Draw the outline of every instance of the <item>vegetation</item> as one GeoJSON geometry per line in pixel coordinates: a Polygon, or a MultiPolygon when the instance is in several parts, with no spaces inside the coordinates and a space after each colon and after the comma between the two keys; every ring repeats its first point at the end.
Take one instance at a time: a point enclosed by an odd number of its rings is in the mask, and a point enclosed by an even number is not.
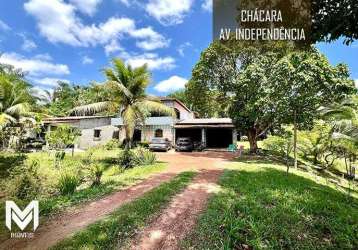
{"type": "Polygon", "coordinates": [[[156,99],[148,97],[145,91],[150,81],[150,76],[146,65],[133,69],[130,65],[126,66],[122,60],[118,59],[113,59],[113,68],[106,68],[104,71],[107,81],[105,87],[111,94],[106,101],[94,103],[77,107],[72,110],[72,114],[92,114],[105,111],[106,110],[118,111],[123,121],[126,139],[126,146],[130,149],[132,146],[132,142],[135,126],[144,124],[146,117],[152,112],[174,115],[174,110],[162,104],[156,99]]]}
{"type": "Polygon", "coordinates": [[[112,249],[124,247],[128,242],[128,240],[136,234],[137,230],[143,227],[154,215],[159,213],[162,208],[167,205],[173,196],[178,193],[190,183],[195,174],[192,172],[185,172],[180,174],[170,181],[162,184],[158,187],[148,192],[138,199],[121,207],[115,212],[105,219],[99,221],[91,225],[84,230],[74,235],[73,237],[61,242],[51,249],[78,249],[82,248],[101,249],[112,249]]]}
{"type": "Polygon", "coordinates": [[[266,158],[252,157],[246,157],[231,165],[231,170],[227,170],[220,180],[222,190],[210,200],[207,211],[200,218],[198,224],[193,234],[184,241],[184,248],[199,249],[354,249],[358,243],[357,225],[358,219],[358,194],[354,192],[354,197],[348,196],[344,188],[326,181],[327,180],[316,175],[295,170],[288,175],[284,172],[285,166],[266,158]]]}
{"type": "MultiPolygon", "coordinates": [[[[36,199],[40,201],[40,212],[43,217],[63,210],[67,207],[73,206],[79,203],[100,198],[126,186],[134,184],[153,174],[164,170],[165,164],[154,163],[145,167],[136,167],[126,170],[118,165],[118,149],[111,150],[107,150],[103,148],[95,148],[85,153],[77,153],[72,157],[66,153],[61,168],[53,168],[55,160],[51,153],[42,152],[23,155],[19,155],[12,153],[0,153],[1,163],[5,163],[10,161],[14,164],[4,164],[1,169],[0,193],[3,193],[7,199],[12,199],[20,206],[27,204],[29,200],[36,199]],[[15,162],[18,166],[14,167],[15,162]]],[[[3,225],[5,213],[0,213],[0,239],[5,237],[6,227],[3,225]]],[[[0,206],[0,210],[4,211],[5,202],[1,202],[0,206]]]]}
{"type": "Polygon", "coordinates": [[[347,67],[343,65],[331,66],[326,58],[315,49],[307,51],[296,51],[293,47],[283,43],[263,43],[258,44],[245,42],[237,43],[229,42],[225,43],[215,42],[203,52],[199,61],[193,70],[192,80],[188,84],[186,90],[191,99],[198,101],[198,105],[193,105],[194,110],[200,113],[204,118],[207,114],[214,115],[207,107],[212,106],[221,110],[219,116],[230,116],[234,121],[238,130],[243,132],[248,136],[251,152],[257,153],[257,140],[272,129],[280,128],[283,124],[294,124],[294,152],[297,153],[297,128],[308,128],[318,116],[318,108],[330,102],[342,100],[345,95],[355,93],[354,82],[350,80],[347,67]],[[214,100],[216,105],[211,104],[214,100]]]}

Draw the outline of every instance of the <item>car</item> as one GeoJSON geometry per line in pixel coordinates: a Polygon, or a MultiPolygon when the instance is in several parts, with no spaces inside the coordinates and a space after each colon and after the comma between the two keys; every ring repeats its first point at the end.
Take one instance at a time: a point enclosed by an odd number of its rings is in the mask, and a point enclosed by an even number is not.
{"type": "Polygon", "coordinates": [[[191,138],[187,137],[181,137],[183,138],[178,138],[176,142],[176,148],[175,146],[176,151],[192,151],[194,148],[193,142],[192,142],[191,138]]]}
{"type": "Polygon", "coordinates": [[[168,151],[171,149],[171,142],[166,138],[153,138],[150,143],[149,145],[149,149],[152,151],[163,151],[167,152],[168,151]]]}

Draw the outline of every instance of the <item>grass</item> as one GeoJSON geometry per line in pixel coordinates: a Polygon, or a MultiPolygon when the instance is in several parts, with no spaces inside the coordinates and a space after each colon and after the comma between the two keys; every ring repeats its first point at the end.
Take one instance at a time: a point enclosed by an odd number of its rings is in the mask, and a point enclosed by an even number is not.
{"type": "MultiPolygon", "coordinates": [[[[35,199],[39,200],[40,204],[40,223],[47,220],[47,216],[61,211],[69,207],[88,201],[98,199],[122,188],[128,186],[133,185],[146,178],[152,174],[160,172],[166,168],[166,164],[160,163],[148,166],[141,166],[126,170],[119,168],[115,161],[119,151],[113,150],[96,149],[93,154],[93,160],[102,165],[105,170],[103,174],[101,185],[91,187],[89,183],[85,183],[72,195],[59,195],[57,192],[57,185],[59,177],[62,171],[66,171],[81,172],[87,167],[83,164],[83,160],[88,156],[88,153],[76,153],[73,158],[70,154],[66,155],[61,167],[57,169],[53,166],[53,157],[47,153],[43,152],[26,154],[28,162],[35,160],[39,162],[38,171],[41,182],[42,190],[35,199]]],[[[0,199],[0,234],[0,240],[8,238],[9,232],[4,225],[5,221],[5,201],[10,199],[15,201],[17,205],[24,208],[29,201],[19,200],[6,196],[0,199]]],[[[10,154],[3,154],[2,159],[6,159],[6,163],[16,158],[10,154]]],[[[2,183],[6,183],[8,175],[6,169],[2,173],[2,183]]],[[[10,164],[8,168],[14,165],[10,164]]]]}
{"type": "Polygon", "coordinates": [[[358,244],[358,201],[356,197],[350,196],[325,182],[323,178],[300,171],[293,170],[289,175],[285,173],[285,166],[266,160],[244,158],[243,161],[234,163],[225,172],[220,181],[223,190],[211,198],[207,210],[200,218],[196,229],[183,242],[183,248],[202,249],[354,249],[358,244]]]}
{"type": "Polygon", "coordinates": [[[123,206],[105,219],[91,225],[84,230],[76,234],[71,238],[65,240],[56,245],[53,249],[116,249],[125,246],[130,238],[134,236],[137,231],[145,225],[148,220],[160,212],[161,208],[168,204],[172,197],[186,187],[195,175],[193,172],[186,172],[180,174],[172,180],[157,187],[136,200],[123,206]]]}

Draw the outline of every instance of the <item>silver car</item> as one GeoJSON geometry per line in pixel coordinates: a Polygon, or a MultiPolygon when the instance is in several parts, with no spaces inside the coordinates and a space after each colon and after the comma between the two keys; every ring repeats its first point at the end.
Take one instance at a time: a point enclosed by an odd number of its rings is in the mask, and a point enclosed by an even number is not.
{"type": "Polygon", "coordinates": [[[150,143],[149,145],[149,149],[152,151],[163,151],[167,152],[168,151],[171,149],[171,142],[166,138],[153,138],[150,143]]]}

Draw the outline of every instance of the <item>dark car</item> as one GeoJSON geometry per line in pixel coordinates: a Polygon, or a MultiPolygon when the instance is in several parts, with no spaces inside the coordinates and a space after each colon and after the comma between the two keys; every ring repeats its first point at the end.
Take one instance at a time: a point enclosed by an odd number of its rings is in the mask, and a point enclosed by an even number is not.
{"type": "Polygon", "coordinates": [[[149,149],[152,151],[164,151],[166,152],[171,149],[171,145],[170,141],[166,138],[153,138],[150,143],[149,145],[149,149]]]}
{"type": "Polygon", "coordinates": [[[187,137],[182,137],[184,138],[178,138],[176,142],[176,148],[175,146],[176,151],[192,151],[194,148],[193,142],[192,142],[191,138],[187,137]]]}

